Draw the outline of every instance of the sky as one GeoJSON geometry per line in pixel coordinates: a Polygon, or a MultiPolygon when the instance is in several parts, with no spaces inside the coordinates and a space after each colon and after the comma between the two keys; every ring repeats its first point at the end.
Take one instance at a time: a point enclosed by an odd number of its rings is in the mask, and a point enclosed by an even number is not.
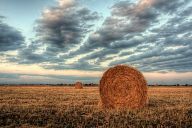
{"type": "Polygon", "coordinates": [[[149,84],[192,84],[192,8],[192,0],[104,0],[30,0],[0,0],[0,83],[3,84],[33,84],[44,83],[48,84],[69,83],[73,83],[76,81],[81,81],[85,83],[98,83],[104,71],[111,67],[120,64],[125,64],[136,68],[143,73],[149,84]]]}

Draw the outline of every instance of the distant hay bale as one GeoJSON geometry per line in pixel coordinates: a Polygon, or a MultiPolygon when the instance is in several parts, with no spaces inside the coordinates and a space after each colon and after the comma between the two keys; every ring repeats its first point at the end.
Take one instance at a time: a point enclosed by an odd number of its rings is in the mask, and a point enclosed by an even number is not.
{"type": "Polygon", "coordinates": [[[124,65],[117,65],[117,66],[110,68],[104,73],[100,81],[100,92],[102,107],[106,108],[125,109],[133,109],[142,108],[146,105],[147,99],[147,83],[143,75],[137,70],[135,68],[124,65]]]}
{"type": "Polygon", "coordinates": [[[76,82],[75,85],[75,89],[83,89],[83,84],[80,82],[76,82]]]}

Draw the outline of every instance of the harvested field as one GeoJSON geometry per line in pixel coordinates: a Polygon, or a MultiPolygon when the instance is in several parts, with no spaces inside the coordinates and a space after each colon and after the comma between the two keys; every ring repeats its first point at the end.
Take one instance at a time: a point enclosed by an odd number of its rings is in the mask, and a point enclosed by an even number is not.
{"type": "Polygon", "coordinates": [[[184,127],[188,128],[192,127],[192,87],[149,87],[148,91],[149,105],[143,109],[118,111],[116,110],[104,110],[97,105],[100,99],[99,91],[99,87],[85,87],[81,90],[74,89],[74,87],[64,87],[40,86],[42,87],[32,86],[28,87],[22,86],[0,86],[0,127],[62,127],[81,127],[112,127],[116,128],[123,127],[128,127],[132,128],[137,127],[184,127]]]}

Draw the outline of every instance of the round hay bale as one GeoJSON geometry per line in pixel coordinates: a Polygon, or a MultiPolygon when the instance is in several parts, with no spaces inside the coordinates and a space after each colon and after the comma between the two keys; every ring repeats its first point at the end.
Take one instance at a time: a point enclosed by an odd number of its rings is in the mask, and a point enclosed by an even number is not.
{"type": "Polygon", "coordinates": [[[146,105],[147,99],[147,83],[142,73],[135,69],[135,68],[124,65],[117,65],[117,66],[110,68],[104,73],[100,81],[100,93],[102,105],[105,108],[124,109],[133,109],[142,108],[146,105]]]}
{"type": "Polygon", "coordinates": [[[102,108],[102,101],[100,99],[98,102],[98,107],[101,108],[102,108]]]}
{"type": "Polygon", "coordinates": [[[75,85],[75,89],[83,89],[83,84],[80,82],[76,82],[75,85]]]}

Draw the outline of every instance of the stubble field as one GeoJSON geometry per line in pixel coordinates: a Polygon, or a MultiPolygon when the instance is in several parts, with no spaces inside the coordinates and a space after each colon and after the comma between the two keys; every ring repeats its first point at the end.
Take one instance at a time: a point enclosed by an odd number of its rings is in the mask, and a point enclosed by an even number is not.
{"type": "Polygon", "coordinates": [[[86,87],[83,89],[75,89],[72,87],[65,87],[57,86],[59,87],[47,86],[0,86],[0,127],[21,127],[25,128],[30,127],[45,127],[49,128],[53,127],[60,128],[66,127],[71,128],[85,128],[95,127],[126,128],[128,127],[133,128],[154,128],[174,127],[192,128],[192,87],[149,87],[148,90],[149,103],[145,108],[138,110],[103,110],[98,104],[100,98],[99,93],[99,87],[86,87]]]}

